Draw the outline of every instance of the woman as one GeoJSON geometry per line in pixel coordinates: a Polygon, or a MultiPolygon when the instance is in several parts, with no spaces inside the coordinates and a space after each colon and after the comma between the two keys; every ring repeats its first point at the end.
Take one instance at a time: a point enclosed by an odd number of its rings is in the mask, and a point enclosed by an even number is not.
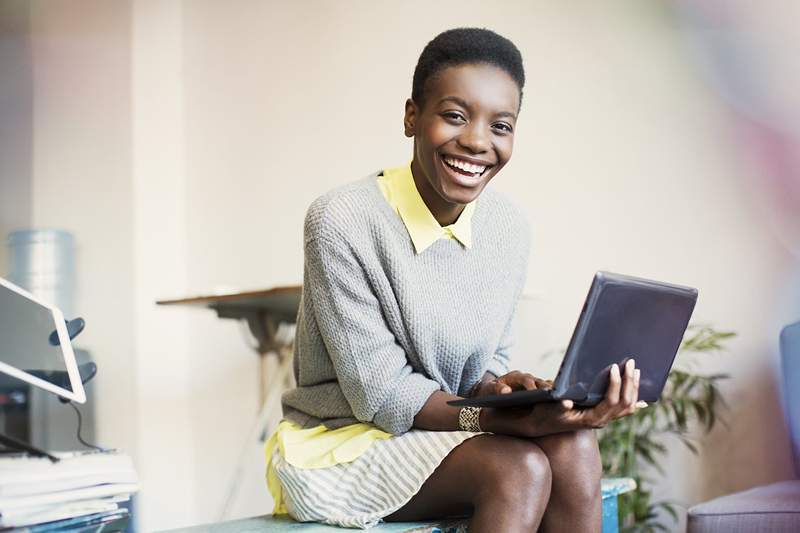
{"type": "Polygon", "coordinates": [[[294,367],[298,387],[283,394],[284,419],[268,444],[269,480],[278,512],[286,511],[299,520],[366,528],[382,520],[417,520],[470,515],[470,532],[601,531],[600,464],[597,442],[591,430],[636,410],[639,373],[631,363],[621,379],[619,368],[613,367],[606,399],[594,408],[579,410],[567,402],[511,410],[452,407],[447,400],[549,386],[548,382],[508,368],[514,309],[523,286],[529,247],[528,228],[519,210],[502,195],[483,188],[510,160],[524,82],[521,54],[509,40],[484,29],[456,29],[442,33],[426,46],[415,69],[411,98],[405,103],[404,134],[415,139],[411,165],[388,169],[328,193],[312,203],[305,221],[304,293],[298,317],[294,367]]]}

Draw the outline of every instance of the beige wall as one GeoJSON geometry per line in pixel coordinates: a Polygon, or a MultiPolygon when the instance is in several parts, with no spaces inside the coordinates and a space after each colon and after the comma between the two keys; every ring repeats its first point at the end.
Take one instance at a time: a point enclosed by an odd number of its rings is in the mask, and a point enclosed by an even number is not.
{"type": "Polygon", "coordinates": [[[135,453],[135,400],[133,353],[136,340],[131,327],[134,318],[132,257],[130,95],[131,89],[130,38],[130,4],[124,2],[110,3],[97,1],[86,5],[87,9],[79,10],[70,2],[31,2],[30,34],[32,61],[33,134],[32,139],[32,225],[36,227],[60,227],[76,235],[76,256],[78,272],[78,306],[88,325],[77,344],[90,349],[99,367],[96,385],[97,397],[98,437],[107,446],[125,446],[135,453]]]}
{"type": "Polygon", "coordinates": [[[0,276],[4,277],[9,273],[9,269],[5,236],[15,229],[29,226],[31,222],[32,127],[33,117],[32,73],[29,29],[30,9],[25,1],[15,0],[0,3],[0,237],[2,241],[0,248],[0,276]]]}
{"type": "MultiPolygon", "coordinates": [[[[516,365],[547,376],[558,362],[539,355],[566,344],[593,271],[607,269],[694,285],[702,292],[695,319],[740,332],[729,353],[702,360],[699,369],[732,373],[724,388],[730,404],[730,428],[714,431],[699,462],[674,446],[669,478],[658,491],[689,504],[721,493],[789,476],[789,458],[785,430],[777,415],[775,342],[779,324],[789,320],[791,307],[782,297],[792,264],[764,223],[764,204],[753,171],[739,156],[730,131],[728,111],[700,80],[679,27],[663,5],[631,1],[613,3],[515,2],[236,2],[135,1],[130,3],[93,2],[74,15],[71,2],[36,2],[32,12],[34,103],[33,210],[35,223],[57,223],[77,232],[80,247],[81,299],[90,326],[85,342],[101,357],[100,436],[134,451],[144,483],[142,510],[146,530],[216,520],[232,467],[257,409],[257,363],[233,322],[219,320],[210,312],[160,309],[150,305],[157,298],[207,292],[221,287],[254,288],[301,282],[301,225],[306,205],[326,189],[409,159],[411,143],[402,136],[401,112],[418,52],[440,30],[459,25],[489,26],[515,41],[524,54],[528,79],[514,158],[493,185],[522,201],[535,231],[526,300],[520,308],[521,348],[516,365]],[[65,207],[55,201],[76,185],[84,194],[65,207]],[[178,499],[173,509],[163,503],[170,494],[178,499]]],[[[256,449],[235,513],[241,515],[270,510],[262,482],[263,467],[256,449]]]]}
{"type": "Polygon", "coordinates": [[[195,457],[195,439],[207,440],[204,434],[195,435],[193,429],[199,421],[192,417],[198,415],[207,428],[214,423],[189,408],[195,391],[194,372],[196,362],[188,350],[186,313],[156,307],[153,302],[166,296],[185,293],[187,284],[186,176],[184,166],[183,48],[182,43],[183,11],[182,2],[153,0],[133,2],[132,61],[132,163],[133,243],[135,290],[137,394],[137,465],[141,478],[141,526],[143,531],[174,527],[199,521],[198,495],[202,494],[195,457]]]}

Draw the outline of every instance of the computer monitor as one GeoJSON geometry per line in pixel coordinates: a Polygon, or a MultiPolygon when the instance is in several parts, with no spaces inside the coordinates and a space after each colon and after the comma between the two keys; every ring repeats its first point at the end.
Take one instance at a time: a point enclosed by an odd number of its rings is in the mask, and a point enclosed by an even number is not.
{"type": "Polygon", "coordinates": [[[81,403],[86,402],[86,396],[66,325],[62,312],[57,308],[40,300],[25,290],[0,277],[0,386],[7,384],[13,378],[51,392],[63,398],[81,403]]]}

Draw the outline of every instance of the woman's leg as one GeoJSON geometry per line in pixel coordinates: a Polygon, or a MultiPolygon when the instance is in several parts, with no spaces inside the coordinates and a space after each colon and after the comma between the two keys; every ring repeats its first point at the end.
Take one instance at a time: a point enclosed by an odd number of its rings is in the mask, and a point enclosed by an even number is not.
{"type": "Polygon", "coordinates": [[[531,533],[537,530],[547,507],[551,489],[551,472],[547,457],[538,444],[528,439],[498,435],[479,435],[462,443],[451,451],[418,492],[404,507],[384,519],[388,521],[406,521],[472,515],[469,527],[470,533],[502,532],[507,533],[523,532],[531,533]]]}
{"type": "Polygon", "coordinates": [[[546,454],[552,471],[552,484],[550,500],[542,521],[541,530],[545,532],[576,531],[591,533],[601,531],[602,515],[601,488],[602,467],[597,440],[592,430],[582,430],[533,439],[546,454]]]}

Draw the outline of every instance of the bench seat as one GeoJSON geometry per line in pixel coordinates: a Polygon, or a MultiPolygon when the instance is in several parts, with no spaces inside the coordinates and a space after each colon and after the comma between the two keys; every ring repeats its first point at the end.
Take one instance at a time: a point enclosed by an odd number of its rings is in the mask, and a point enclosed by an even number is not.
{"type": "MultiPolygon", "coordinates": [[[[340,533],[353,530],[316,523],[298,523],[287,516],[262,515],[262,516],[198,526],[171,531],[175,533],[290,533],[340,533]]],[[[467,529],[465,520],[452,520],[450,521],[436,521],[393,523],[382,523],[366,531],[378,533],[466,533],[467,529]]],[[[634,481],[628,478],[602,479],[603,521],[603,533],[618,533],[617,495],[636,489],[634,481]]]]}

